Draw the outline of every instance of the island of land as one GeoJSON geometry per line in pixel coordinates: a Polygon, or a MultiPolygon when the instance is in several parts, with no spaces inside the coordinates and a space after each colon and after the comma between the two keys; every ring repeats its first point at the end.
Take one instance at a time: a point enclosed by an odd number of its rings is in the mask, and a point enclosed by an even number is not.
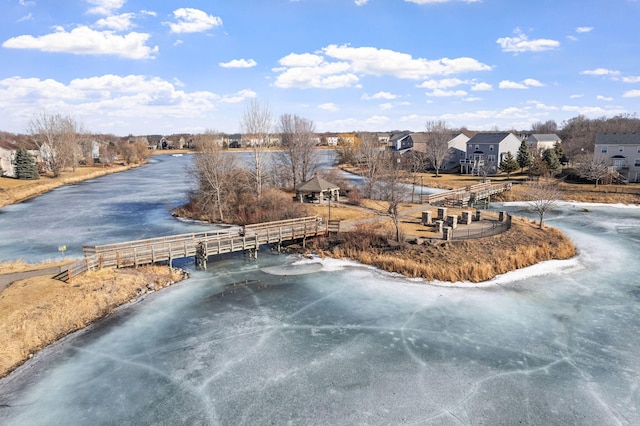
{"type": "MultiPolygon", "coordinates": [[[[342,202],[331,204],[331,218],[340,220],[343,232],[316,239],[304,249],[297,251],[339,258],[349,258],[388,271],[429,280],[481,282],[510,271],[553,259],[568,259],[577,253],[571,241],[560,232],[550,227],[541,228],[529,219],[513,218],[509,231],[490,237],[461,241],[437,241],[421,223],[420,214],[430,206],[408,203],[400,204],[400,228],[406,242],[398,243],[389,237],[394,227],[386,214],[387,204],[373,200],[363,200],[357,207],[342,202]]],[[[184,272],[163,266],[148,266],[135,269],[106,269],[88,272],[68,283],[54,280],[49,275],[38,275],[14,281],[4,287],[0,286],[0,377],[4,377],[49,344],[106,316],[122,305],[137,300],[145,294],[178,282],[186,276],[184,272]]],[[[62,185],[74,183],[108,173],[126,170],[130,166],[115,166],[108,168],[79,168],[74,172],[65,172],[60,178],[35,181],[18,181],[14,179],[0,179],[0,206],[17,203],[62,185]]],[[[606,203],[640,204],[640,189],[636,186],[610,185],[600,187],[560,183],[566,201],[606,203]]],[[[466,175],[443,175],[436,177],[425,173],[421,179],[424,186],[452,189],[469,185],[479,178],[466,175]]],[[[33,265],[20,261],[0,261],[0,276],[50,268],[50,264],[33,265]]],[[[517,184],[527,177],[515,175],[509,178],[514,188],[499,198],[504,201],[526,201],[526,184],[517,184]]],[[[327,217],[327,205],[309,206],[311,214],[327,217]]]]}

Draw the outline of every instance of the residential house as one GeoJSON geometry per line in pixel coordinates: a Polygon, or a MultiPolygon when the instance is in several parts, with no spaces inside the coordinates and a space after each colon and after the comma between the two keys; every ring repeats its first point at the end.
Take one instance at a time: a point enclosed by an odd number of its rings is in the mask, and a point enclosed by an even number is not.
{"type": "Polygon", "coordinates": [[[444,165],[443,164],[443,169],[451,169],[460,165],[460,162],[466,158],[467,147],[467,143],[473,135],[469,132],[464,131],[462,132],[452,134],[452,138],[448,142],[449,150],[449,154],[444,165]]]}
{"type": "Polygon", "coordinates": [[[535,154],[542,155],[543,152],[548,149],[553,149],[557,143],[561,143],[562,141],[558,135],[554,134],[532,134],[527,137],[526,141],[531,153],[535,155],[535,154]]]}
{"type": "Polygon", "coordinates": [[[509,151],[515,158],[521,143],[521,139],[513,133],[507,132],[492,132],[490,133],[478,133],[466,142],[466,151],[465,158],[460,161],[461,167],[461,173],[466,174],[480,175],[493,174],[497,173],[499,165],[509,151]]]}
{"type": "Polygon", "coordinates": [[[14,163],[17,150],[15,146],[8,142],[0,140],[0,176],[15,177],[15,172],[14,163]]]}
{"type": "Polygon", "coordinates": [[[594,158],[601,158],[606,160],[609,166],[619,173],[623,180],[629,182],[640,182],[640,133],[600,133],[596,135],[594,154],[594,158]]]}
{"type": "Polygon", "coordinates": [[[389,146],[390,149],[397,152],[406,152],[414,147],[414,136],[419,138],[419,134],[411,133],[407,133],[394,134],[390,137],[389,146]]]}
{"type": "Polygon", "coordinates": [[[378,141],[379,141],[381,145],[388,145],[390,142],[390,134],[388,133],[379,133],[378,136],[378,141]]]}
{"type": "Polygon", "coordinates": [[[322,142],[323,140],[322,144],[329,146],[337,146],[339,141],[339,135],[335,133],[325,133],[321,136],[322,142]]]}
{"type": "MultiPolygon", "coordinates": [[[[451,138],[448,142],[449,152],[444,164],[442,165],[441,169],[450,169],[460,165],[460,161],[466,158],[466,144],[470,137],[468,132],[451,133],[451,138]]],[[[413,150],[418,152],[427,153],[427,135],[424,131],[419,133],[412,133],[411,138],[413,141],[413,150]]]]}
{"type": "Polygon", "coordinates": [[[339,136],[339,144],[347,146],[348,145],[354,146],[360,143],[360,140],[356,134],[352,133],[340,133],[339,136]]]}

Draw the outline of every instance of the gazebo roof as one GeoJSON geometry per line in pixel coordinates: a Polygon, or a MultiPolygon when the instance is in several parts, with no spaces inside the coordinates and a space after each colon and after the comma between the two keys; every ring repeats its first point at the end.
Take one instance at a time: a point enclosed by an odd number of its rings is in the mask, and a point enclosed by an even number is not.
{"type": "Polygon", "coordinates": [[[338,186],[319,177],[315,175],[315,177],[299,185],[295,190],[302,192],[317,192],[333,190],[339,190],[338,186]]]}

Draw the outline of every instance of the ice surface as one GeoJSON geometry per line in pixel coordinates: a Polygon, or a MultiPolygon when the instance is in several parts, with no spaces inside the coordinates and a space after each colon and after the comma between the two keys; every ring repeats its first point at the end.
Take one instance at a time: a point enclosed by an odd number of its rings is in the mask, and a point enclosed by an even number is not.
{"type": "MultiPolygon", "coordinates": [[[[227,255],[209,263],[209,271],[192,271],[191,279],[153,295],[40,354],[0,383],[0,423],[11,425],[64,424],[440,424],[616,425],[639,424],[640,344],[640,286],[636,273],[640,209],[567,205],[550,214],[548,219],[570,236],[580,252],[574,260],[547,262],[496,278],[484,286],[459,284],[448,286],[403,278],[352,262],[261,253],[257,261],[227,255]]],[[[120,205],[123,210],[138,211],[162,221],[165,209],[144,194],[141,205],[120,205]]],[[[526,215],[518,205],[497,207],[526,215]]],[[[121,222],[103,222],[105,232],[121,222]]],[[[137,183],[132,178],[122,191],[137,183]]]]}

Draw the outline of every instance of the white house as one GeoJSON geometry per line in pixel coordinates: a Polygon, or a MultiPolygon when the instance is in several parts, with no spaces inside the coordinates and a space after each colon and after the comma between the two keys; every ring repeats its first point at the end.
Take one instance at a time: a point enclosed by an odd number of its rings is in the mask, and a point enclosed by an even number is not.
{"type": "Polygon", "coordinates": [[[16,152],[16,147],[9,143],[4,141],[0,141],[0,176],[15,177],[14,163],[16,152]]]}
{"type": "Polygon", "coordinates": [[[600,133],[596,135],[594,154],[594,158],[602,158],[606,160],[608,165],[616,170],[622,176],[623,180],[634,182],[640,182],[640,133],[600,133]]]}
{"type": "Polygon", "coordinates": [[[545,150],[554,148],[556,144],[562,142],[561,138],[555,134],[532,134],[527,137],[527,143],[532,154],[533,153],[537,153],[541,155],[545,150]]]}
{"type": "Polygon", "coordinates": [[[513,133],[507,132],[497,132],[493,133],[478,133],[467,141],[466,146],[466,158],[460,161],[461,167],[461,173],[466,174],[480,175],[497,173],[499,165],[509,151],[515,158],[521,143],[521,139],[513,133]]]}

